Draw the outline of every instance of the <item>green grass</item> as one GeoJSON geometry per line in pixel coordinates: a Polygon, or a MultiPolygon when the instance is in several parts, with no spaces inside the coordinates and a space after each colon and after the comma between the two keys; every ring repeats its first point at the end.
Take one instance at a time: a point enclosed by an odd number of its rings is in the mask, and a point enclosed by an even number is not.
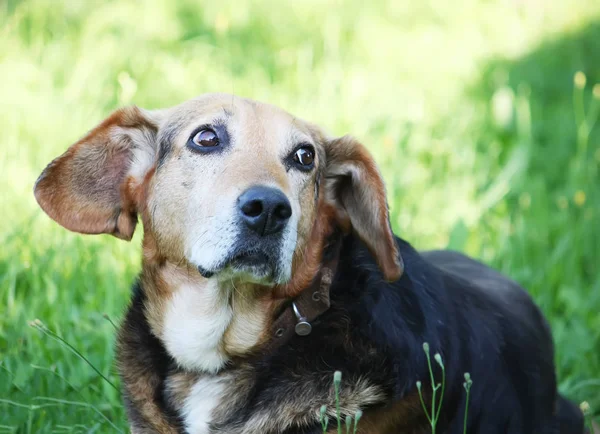
{"type": "Polygon", "coordinates": [[[346,415],[345,419],[340,409],[340,399],[342,375],[342,371],[335,371],[333,375],[334,398],[335,404],[335,412],[332,416],[333,410],[329,411],[326,405],[322,405],[320,409],[320,422],[323,434],[327,434],[328,430],[333,430],[333,425],[336,425],[338,434],[342,434],[342,426],[344,426],[346,434],[356,434],[360,420],[363,414],[362,410],[358,410],[354,415],[346,415]],[[332,422],[330,426],[330,421],[332,422]]]}
{"type": "Polygon", "coordinates": [[[166,107],[207,91],[232,92],[277,104],[340,135],[351,132],[367,144],[381,165],[386,180],[395,231],[421,248],[448,246],[468,252],[514,277],[529,289],[553,325],[560,389],[575,401],[587,400],[596,416],[600,410],[600,211],[600,126],[591,126],[597,120],[600,96],[594,100],[592,88],[600,79],[600,2],[594,0],[551,1],[471,0],[441,1],[296,1],[282,5],[279,1],[247,2],[50,0],[0,1],[0,191],[2,223],[0,233],[0,433],[110,432],[127,429],[119,394],[75,353],[28,323],[37,318],[70,343],[113,383],[118,383],[113,364],[114,329],[103,314],[118,322],[128,299],[129,285],[139,268],[140,233],[128,244],[110,237],[78,236],[60,228],[39,210],[32,195],[32,185],[44,166],[119,105],[134,103],[147,108],[166,107]],[[574,87],[575,72],[586,74],[586,88],[574,87]]]}

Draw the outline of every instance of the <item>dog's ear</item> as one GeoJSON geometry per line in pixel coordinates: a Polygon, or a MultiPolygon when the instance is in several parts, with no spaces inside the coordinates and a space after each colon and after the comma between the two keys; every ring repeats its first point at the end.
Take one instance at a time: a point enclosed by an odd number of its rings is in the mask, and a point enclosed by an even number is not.
{"type": "Polygon", "coordinates": [[[356,140],[347,136],[341,138],[330,140],[325,144],[326,163],[325,176],[325,188],[326,200],[337,208],[339,217],[342,222],[349,223],[358,236],[363,240],[375,258],[385,278],[389,281],[397,280],[403,272],[403,262],[398,250],[390,224],[384,182],[375,162],[365,147],[356,140]]]}
{"type": "Polygon", "coordinates": [[[43,210],[54,220],[71,231],[89,234],[108,233],[122,239],[130,240],[135,229],[139,202],[139,186],[155,163],[156,157],[156,136],[161,113],[146,111],[133,106],[115,112],[60,156],[51,162],[42,173],[35,184],[34,193],[37,201],[43,210]]]}

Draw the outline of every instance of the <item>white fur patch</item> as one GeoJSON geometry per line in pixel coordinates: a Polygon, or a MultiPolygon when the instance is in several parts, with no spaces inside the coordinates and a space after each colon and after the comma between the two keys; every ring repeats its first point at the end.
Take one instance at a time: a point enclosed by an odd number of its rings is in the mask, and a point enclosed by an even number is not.
{"type": "Polygon", "coordinates": [[[115,127],[111,132],[113,139],[119,141],[128,140],[132,142],[131,151],[131,163],[128,174],[134,177],[138,182],[142,181],[145,175],[151,168],[154,164],[156,157],[155,139],[151,131],[146,128],[131,128],[115,127]]]}
{"type": "MultiPolygon", "coordinates": [[[[191,219],[191,229],[186,238],[186,255],[190,262],[207,270],[211,271],[221,266],[224,260],[234,245],[238,235],[238,224],[234,216],[234,206],[220,206],[219,209],[213,216],[202,218],[195,217],[191,219]]],[[[233,199],[230,203],[235,203],[233,199]]]]}
{"type": "Polygon", "coordinates": [[[192,370],[201,370],[207,372],[216,372],[223,367],[227,360],[220,348],[220,343],[225,332],[232,319],[232,312],[226,297],[219,288],[218,282],[212,279],[202,286],[196,286],[189,284],[183,285],[176,290],[168,302],[165,318],[163,336],[163,341],[168,351],[181,367],[192,370]]]}
{"type": "Polygon", "coordinates": [[[209,424],[212,418],[212,412],[218,405],[225,387],[225,382],[222,378],[216,377],[201,378],[195,383],[185,401],[182,411],[182,415],[187,433],[192,434],[209,434],[209,424]]]}
{"type": "MultiPolygon", "coordinates": [[[[146,142],[140,142],[141,144],[135,147],[132,154],[132,161],[129,172],[135,179],[141,182],[146,174],[151,169],[155,162],[156,158],[156,152],[154,148],[146,142]]],[[[136,133],[131,133],[132,137],[137,135],[142,136],[142,133],[134,134],[136,133]]],[[[143,137],[136,137],[139,140],[143,137]]]]}

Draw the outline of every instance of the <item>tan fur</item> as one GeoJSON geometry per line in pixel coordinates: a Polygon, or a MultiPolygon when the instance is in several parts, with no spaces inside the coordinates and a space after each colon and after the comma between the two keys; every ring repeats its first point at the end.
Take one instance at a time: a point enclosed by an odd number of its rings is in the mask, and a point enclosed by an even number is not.
{"type": "Polygon", "coordinates": [[[170,400],[175,408],[182,408],[189,393],[195,382],[200,378],[201,374],[183,371],[172,374],[168,377],[166,387],[166,392],[170,400]]]}
{"type": "Polygon", "coordinates": [[[274,295],[279,298],[292,298],[296,296],[305,288],[310,284],[320,266],[326,238],[332,233],[336,219],[336,212],[334,208],[321,199],[315,213],[315,220],[309,236],[303,244],[304,248],[299,249],[294,253],[293,266],[294,273],[291,281],[274,289],[274,295]]]}
{"type": "Polygon", "coordinates": [[[343,137],[327,143],[327,167],[326,171],[328,180],[327,193],[328,197],[332,202],[342,206],[344,212],[348,217],[352,226],[359,236],[364,240],[377,261],[386,278],[391,281],[397,280],[403,271],[392,231],[388,223],[389,219],[384,182],[374,161],[369,155],[365,147],[351,137],[343,137]]]}
{"type": "Polygon", "coordinates": [[[265,332],[271,328],[265,329],[265,324],[269,322],[269,318],[272,314],[275,302],[272,297],[265,291],[261,291],[261,294],[257,295],[252,294],[252,290],[246,290],[245,285],[239,285],[234,288],[231,300],[232,307],[235,313],[223,337],[223,341],[222,345],[223,351],[231,357],[246,355],[250,349],[255,346],[260,346],[265,343],[271,337],[265,332]]]}
{"type": "Polygon", "coordinates": [[[422,409],[420,399],[417,392],[414,392],[403,400],[371,412],[367,412],[360,421],[358,433],[363,434],[396,434],[400,433],[409,434],[424,434],[430,431],[422,409]]]}
{"type": "Polygon", "coordinates": [[[139,410],[152,425],[151,430],[144,426],[144,429],[134,429],[133,432],[144,433],[178,434],[177,429],[166,420],[162,411],[155,402],[155,391],[158,383],[150,376],[137,376],[134,378],[125,378],[124,382],[127,392],[133,397],[133,401],[139,410]]]}
{"type": "MultiPolygon", "coordinates": [[[[144,227],[142,284],[146,295],[145,315],[154,335],[165,341],[165,317],[171,301],[183,286],[200,294],[207,290],[208,281],[198,273],[196,261],[224,248],[225,233],[232,223],[222,220],[241,193],[254,184],[279,188],[289,199],[293,210],[295,243],[290,254],[290,278],[284,282],[247,282],[233,276],[218,283],[224,287],[215,301],[229,308],[233,313],[220,341],[218,351],[228,360],[251,353],[267,342],[274,312],[283,299],[294,297],[309,284],[319,267],[326,239],[336,227],[346,231],[353,230],[366,242],[387,279],[392,280],[401,276],[402,268],[389,223],[384,184],[374,162],[364,147],[352,138],[328,139],[318,127],[300,120],[273,106],[226,95],[211,93],[172,108],[150,112],[133,107],[117,111],[48,166],[35,185],[35,197],[48,215],[70,230],[85,233],[107,233],[130,240],[140,214],[144,227]],[[225,124],[230,138],[230,148],[218,154],[200,155],[185,147],[188,139],[199,126],[216,122],[225,124]],[[288,169],[282,161],[302,142],[315,146],[315,169],[309,173],[288,169]],[[162,161],[158,154],[165,143],[169,146],[162,161]]],[[[120,362],[126,390],[144,416],[161,432],[174,432],[166,420],[162,420],[152,394],[158,380],[150,373],[142,377],[143,366],[127,366],[131,358],[123,347],[120,362]]],[[[244,433],[261,432],[260,427],[270,426],[285,427],[291,419],[301,424],[318,417],[319,403],[309,396],[309,386],[299,391],[302,399],[290,400],[285,412],[274,414],[256,415],[244,433]]],[[[343,409],[350,414],[366,403],[374,402],[380,391],[356,378],[356,383],[343,394],[343,409]]],[[[174,402],[181,403],[200,373],[189,372],[170,378],[168,386],[174,402]]],[[[243,394],[244,387],[237,385],[225,399],[232,403],[243,394]]],[[[244,369],[237,372],[236,383],[243,384],[244,369]]]]}

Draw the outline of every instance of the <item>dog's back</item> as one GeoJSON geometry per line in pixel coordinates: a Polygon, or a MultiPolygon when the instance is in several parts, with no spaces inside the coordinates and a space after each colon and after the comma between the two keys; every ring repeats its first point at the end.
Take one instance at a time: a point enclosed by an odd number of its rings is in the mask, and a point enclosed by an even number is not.
{"type": "MultiPolygon", "coordinates": [[[[551,331],[547,322],[527,292],[516,282],[493,269],[469,257],[454,251],[444,250],[425,251],[421,255],[433,265],[459,279],[463,279],[469,282],[498,303],[499,308],[498,315],[506,315],[522,329],[533,331],[539,348],[543,348],[549,351],[553,351],[551,331]]],[[[563,434],[581,434],[584,430],[584,422],[583,415],[577,406],[557,393],[554,400],[555,412],[555,418],[551,432],[563,434]]],[[[555,386],[554,369],[551,369],[551,377],[547,389],[550,394],[554,394],[555,386]]]]}

